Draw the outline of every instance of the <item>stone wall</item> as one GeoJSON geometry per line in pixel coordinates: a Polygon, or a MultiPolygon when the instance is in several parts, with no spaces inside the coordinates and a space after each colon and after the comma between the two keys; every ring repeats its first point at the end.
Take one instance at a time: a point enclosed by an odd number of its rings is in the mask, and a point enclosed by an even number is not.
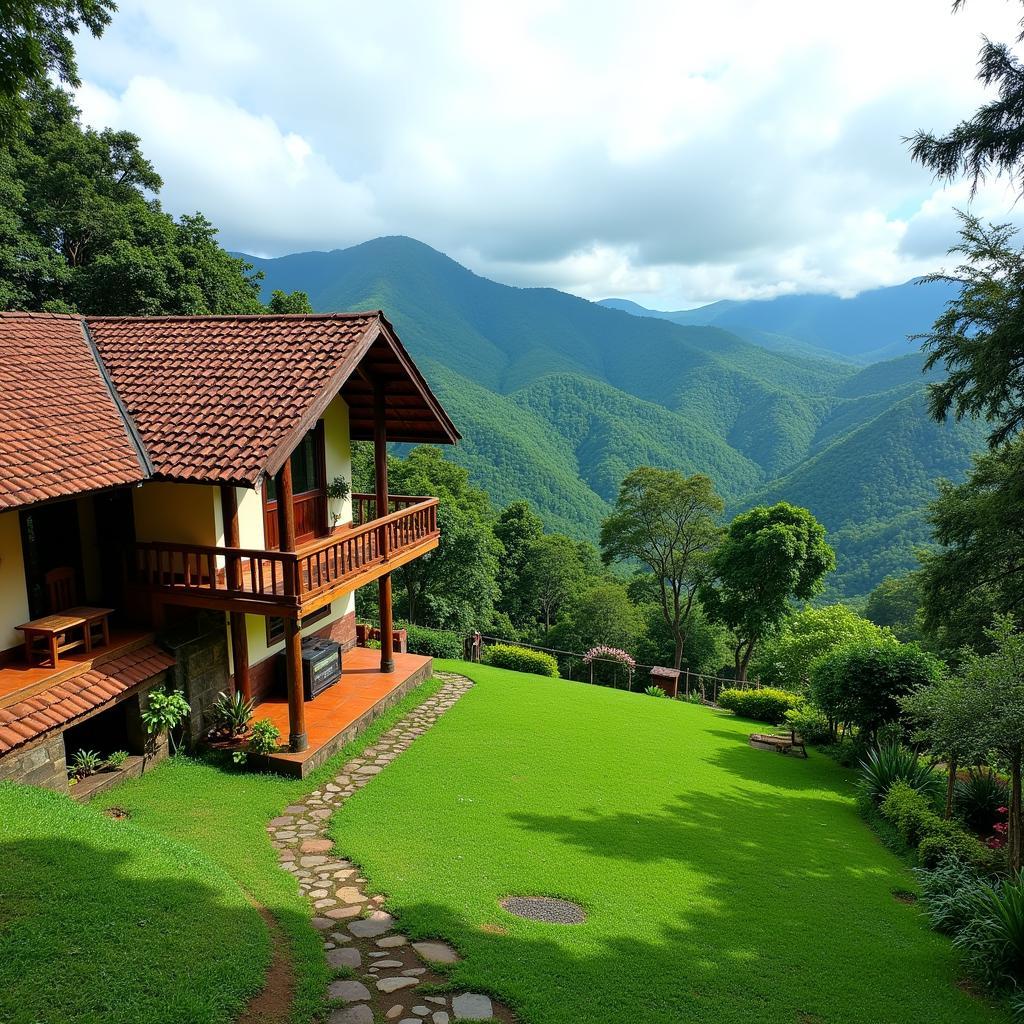
{"type": "Polygon", "coordinates": [[[36,745],[12,753],[0,760],[0,780],[39,786],[67,793],[69,790],[63,733],[56,733],[36,745]]]}
{"type": "Polygon", "coordinates": [[[184,692],[192,710],[185,727],[185,743],[193,744],[206,733],[210,727],[206,717],[209,709],[221,691],[230,691],[229,667],[224,613],[202,613],[178,623],[160,635],[160,644],[176,658],[176,665],[171,671],[173,684],[184,692]]]}

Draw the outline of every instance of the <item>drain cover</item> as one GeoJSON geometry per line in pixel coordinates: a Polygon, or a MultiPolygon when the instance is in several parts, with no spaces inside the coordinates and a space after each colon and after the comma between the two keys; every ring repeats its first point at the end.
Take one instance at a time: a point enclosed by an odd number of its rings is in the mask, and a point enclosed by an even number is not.
{"type": "Polygon", "coordinates": [[[527,919],[546,923],[563,924],[578,924],[586,921],[586,915],[582,907],[570,901],[549,897],[509,897],[499,902],[501,906],[511,914],[527,919]]]}

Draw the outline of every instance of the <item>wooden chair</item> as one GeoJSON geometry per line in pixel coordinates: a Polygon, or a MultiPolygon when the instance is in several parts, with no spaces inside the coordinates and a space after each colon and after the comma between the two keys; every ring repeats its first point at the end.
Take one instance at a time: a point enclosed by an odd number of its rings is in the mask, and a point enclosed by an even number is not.
{"type": "Polygon", "coordinates": [[[78,604],[76,574],[72,567],[64,566],[52,569],[45,574],[44,579],[47,590],[49,612],[54,614],[78,604]]]}

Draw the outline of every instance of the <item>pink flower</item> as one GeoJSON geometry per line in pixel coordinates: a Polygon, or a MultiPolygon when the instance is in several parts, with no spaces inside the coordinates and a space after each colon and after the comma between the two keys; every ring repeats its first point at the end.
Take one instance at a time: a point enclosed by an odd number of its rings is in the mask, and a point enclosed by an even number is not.
{"type": "Polygon", "coordinates": [[[586,652],[582,659],[584,663],[589,664],[596,660],[607,660],[617,662],[632,670],[637,666],[635,660],[625,651],[605,645],[599,645],[586,652]]]}
{"type": "Polygon", "coordinates": [[[1008,807],[1001,806],[997,808],[997,813],[1004,815],[1008,814],[1008,807]]]}

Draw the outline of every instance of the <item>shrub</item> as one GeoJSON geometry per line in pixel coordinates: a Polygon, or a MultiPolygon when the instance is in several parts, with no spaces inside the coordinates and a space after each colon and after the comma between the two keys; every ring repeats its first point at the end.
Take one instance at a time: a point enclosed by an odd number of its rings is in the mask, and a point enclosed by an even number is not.
{"type": "Polygon", "coordinates": [[[122,768],[127,761],[129,755],[127,751],[123,750],[113,751],[106,759],[104,765],[107,769],[116,770],[122,768]]]}
{"type": "Polygon", "coordinates": [[[942,822],[927,796],[902,779],[894,779],[886,789],[881,803],[880,810],[884,818],[894,825],[901,836],[909,845],[916,847],[926,835],[938,831],[938,827],[942,822]]]}
{"type": "Polygon", "coordinates": [[[877,803],[885,798],[894,784],[901,783],[921,794],[930,808],[942,782],[927,764],[921,761],[915,752],[899,744],[888,744],[871,748],[860,762],[861,777],[860,784],[863,791],[877,803]]]}
{"type": "Polygon", "coordinates": [[[260,755],[266,755],[276,752],[280,744],[280,732],[277,726],[269,719],[259,719],[252,723],[250,738],[247,747],[249,753],[260,755]]]}
{"type": "Polygon", "coordinates": [[[558,678],[558,663],[554,657],[541,651],[535,651],[511,645],[495,645],[485,649],[482,658],[485,663],[500,668],[558,678]]]}
{"type": "Polygon", "coordinates": [[[434,658],[449,659],[461,659],[464,655],[464,640],[457,632],[412,625],[406,627],[409,652],[434,658]]]}
{"type": "Polygon", "coordinates": [[[974,906],[970,892],[983,883],[982,878],[970,864],[955,857],[948,857],[931,870],[919,870],[915,872],[921,887],[921,904],[933,928],[942,933],[953,935],[960,931],[972,917],[974,906]]]}
{"type": "Polygon", "coordinates": [[[831,729],[827,719],[820,710],[806,703],[785,711],[784,721],[787,727],[796,732],[807,742],[818,744],[828,742],[831,738],[831,729]]]}
{"type": "Polygon", "coordinates": [[[959,778],[955,784],[954,803],[957,812],[964,820],[967,827],[977,834],[986,834],[990,832],[993,824],[999,817],[999,808],[1006,806],[1009,802],[1007,782],[990,769],[976,768],[970,770],[966,778],[959,778]]]}
{"type": "Polygon", "coordinates": [[[172,753],[175,747],[172,731],[179,726],[192,710],[182,691],[153,688],[146,696],[145,706],[140,714],[149,736],[154,737],[165,731],[169,733],[172,753]]]}
{"type": "Polygon", "coordinates": [[[98,752],[90,750],[80,749],[72,756],[70,763],[70,774],[76,779],[82,779],[97,773],[104,765],[104,760],[98,752]]]}
{"type": "Polygon", "coordinates": [[[209,718],[214,730],[231,737],[243,735],[247,729],[255,708],[255,701],[245,699],[241,692],[230,695],[222,690],[209,710],[209,718]]]}
{"type": "Polygon", "coordinates": [[[772,688],[748,689],[730,689],[721,690],[717,704],[739,716],[773,724],[777,724],[783,721],[787,711],[803,706],[804,699],[799,695],[786,691],[772,688]]]}
{"type": "Polygon", "coordinates": [[[664,690],[660,687],[652,684],[644,689],[643,693],[649,696],[662,698],[667,697],[667,695],[664,690]]]}
{"type": "Polygon", "coordinates": [[[969,973],[990,988],[998,988],[1024,979],[1024,881],[1018,880],[995,884],[981,883],[969,890],[970,912],[966,922],[953,938],[953,942],[962,955],[969,973]]]}

